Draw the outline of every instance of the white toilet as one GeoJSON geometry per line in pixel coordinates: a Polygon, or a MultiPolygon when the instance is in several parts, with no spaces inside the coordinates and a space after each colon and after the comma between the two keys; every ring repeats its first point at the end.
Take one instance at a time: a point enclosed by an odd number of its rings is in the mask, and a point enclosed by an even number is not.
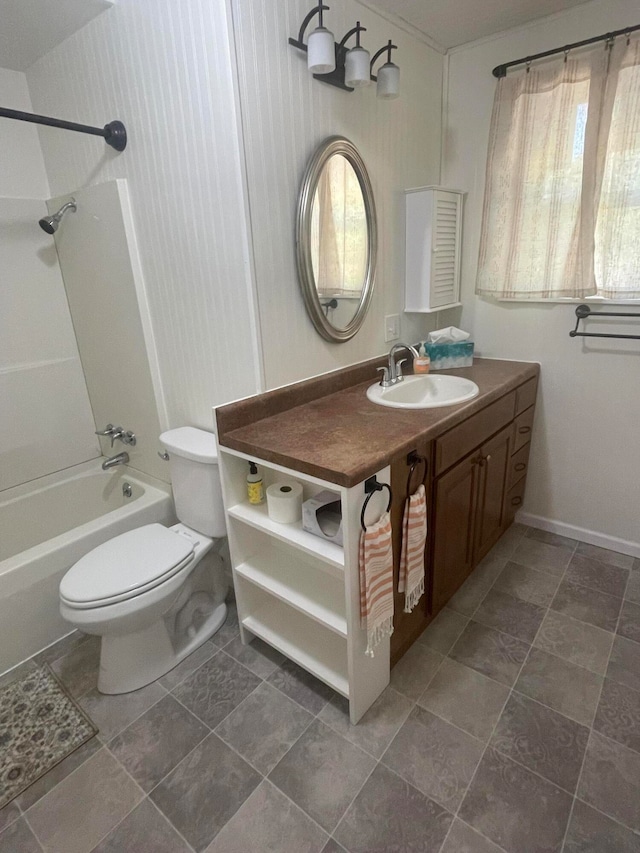
{"type": "Polygon", "coordinates": [[[157,524],[148,524],[115,537],[82,557],[65,575],[60,584],[60,610],[62,617],[81,631],[102,637],[98,691],[108,694],[126,693],[138,689],[164,675],[215,633],[226,619],[224,567],[220,556],[213,553],[214,541],[226,535],[215,435],[199,429],[184,427],[163,433],[159,438],[169,452],[171,475],[176,514],[181,522],[169,528],[157,524]]]}

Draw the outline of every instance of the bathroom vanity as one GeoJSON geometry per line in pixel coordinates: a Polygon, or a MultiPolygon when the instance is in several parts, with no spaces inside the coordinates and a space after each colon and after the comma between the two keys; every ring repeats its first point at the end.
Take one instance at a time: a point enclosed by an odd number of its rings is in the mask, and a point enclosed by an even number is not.
{"type": "MultiPolygon", "coordinates": [[[[473,366],[454,371],[479,385],[480,395],[463,404],[432,409],[412,410],[385,408],[369,401],[365,395],[383,361],[379,359],[217,408],[219,457],[242,641],[260,637],[349,699],[351,722],[357,722],[389,682],[390,668],[409,648],[512,522],[524,496],[539,369],[534,363],[477,359],[473,366]],[[403,613],[404,595],[396,594],[393,637],[376,647],[373,659],[365,655],[366,637],[360,626],[360,594],[358,554],[365,481],[372,477],[391,486],[395,585],[397,591],[403,508],[407,494],[423,482],[427,493],[429,530],[425,555],[427,591],[411,615],[403,613]],[[260,464],[266,489],[272,482],[291,481],[301,483],[305,499],[329,488],[342,502],[343,547],[302,530],[302,523],[280,524],[269,519],[266,505],[248,504],[246,482],[249,460],[260,464]]],[[[365,523],[373,523],[388,505],[388,489],[373,494],[365,513],[365,523]]]]}

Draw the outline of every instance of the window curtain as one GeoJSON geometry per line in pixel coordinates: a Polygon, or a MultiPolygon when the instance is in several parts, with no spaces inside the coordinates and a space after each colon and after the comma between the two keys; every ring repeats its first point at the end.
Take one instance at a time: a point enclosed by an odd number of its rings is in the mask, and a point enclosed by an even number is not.
{"type": "Polygon", "coordinates": [[[334,155],[328,162],[319,177],[312,213],[311,233],[313,250],[312,257],[317,290],[321,296],[359,296],[365,276],[367,249],[366,215],[362,193],[355,171],[346,158],[334,155]]]}
{"type": "Polygon", "coordinates": [[[640,261],[635,247],[640,237],[640,39],[618,41],[611,50],[600,45],[588,53],[498,80],[491,124],[476,293],[507,299],[581,298],[596,295],[618,298],[640,298],[640,261]]]}

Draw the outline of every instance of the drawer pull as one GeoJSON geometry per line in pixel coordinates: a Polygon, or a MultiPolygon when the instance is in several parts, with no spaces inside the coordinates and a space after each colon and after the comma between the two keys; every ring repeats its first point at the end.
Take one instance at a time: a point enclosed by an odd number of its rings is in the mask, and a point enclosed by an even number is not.
{"type": "Polygon", "coordinates": [[[514,468],[515,471],[522,471],[526,469],[527,465],[527,464],[522,462],[515,465],[514,468]]]}
{"type": "Polygon", "coordinates": [[[518,430],[519,434],[526,434],[530,432],[532,427],[528,426],[520,426],[518,430]]]}
{"type": "Polygon", "coordinates": [[[519,506],[522,502],[522,497],[518,496],[511,499],[511,505],[514,506],[519,506]]]}

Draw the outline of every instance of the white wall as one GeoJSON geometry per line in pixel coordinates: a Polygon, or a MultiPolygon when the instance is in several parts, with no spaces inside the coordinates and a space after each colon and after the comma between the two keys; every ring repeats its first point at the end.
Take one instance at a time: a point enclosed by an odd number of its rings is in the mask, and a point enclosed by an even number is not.
{"type": "Polygon", "coordinates": [[[98,138],[47,128],[39,129],[52,195],[61,195],[114,178],[127,178],[159,356],[170,426],[189,424],[212,429],[211,406],[257,391],[261,380],[250,283],[241,165],[225,0],[121,0],[30,68],[27,77],[35,111],[99,126],[116,118],[125,122],[130,137],[126,151],[118,155],[98,138]]]}
{"type": "MultiPolygon", "coordinates": [[[[0,490],[56,471],[99,455],[85,383],[53,239],[38,227],[38,219],[46,215],[45,199],[49,189],[35,126],[2,118],[0,122],[0,379],[0,490]]],[[[0,104],[11,108],[32,111],[24,74],[0,68],[0,104]]]]}
{"type": "MultiPolygon", "coordinates": [[[[401,68],[401,97],[392,101],[377,100],[374,86],[350,94],[314,80],[306,69],[306,56],[288,45],[288,36],[297,36],[300,24],[311,6],[307,0],[232,0],[236,38],[256,276],[267,388],[360,361],[386,351],[383,326],[385,314],[402,313],[404,300],[404,188],[438,183],[440,153],[442,56],[412,35],[353,0],[333,4],[324,21],[338,39],[359,20],[368,28],[362,42],[373,52],[390,38],[400,47],[393,56],[401,68]],[[361,331],[345,345],[323,341],[308,319],[297,281],[294,253],[294,224],[297,195],[308,159],[322,139],[335,134],[346,136],[358,147],[368,168],[374,191],[379,223],[378,276],[370,310],[361,331]]],[[[402,340],[414,342],[436,323],[435,315],[402,315],[402,340]]]]}
{"type": "Polygon", "coordinates": [[[464,225],[462,325],[473,330],[477,349],[487,356],[540,361],[542,366],[541,389],[525,508],[532,515],[639,544],[638,510],[640,503],[640,455],[637,451],[637,426],[640,421],[640,350],[636,342],[607,341],[583,343],[578,339],[570,339],[568,333],[575,325],[574,305],[491,303],[474,296],[489,127],[495,84],[491,71],[496,64],[638,23],[638,0],[595,0],[573,10],[453,51],[449,60],[443,171],[443,183],[468,190],[464,225]]]}
{"type": "MultiPolygon", "coordinates": [[[[129,455],[131,466],[158,478],[169,479],[168,465],[156,455],[160,448],[158,436],[167,423],[159,381],[154,383],[156,358],[153,336],[143,322],[147,314],[146,293],[138,259],[136,238],[131,217],[126,181],[122,179],[75,191],[77,211],[65,217],[56,235],[56,243],[96,427],[102,430],[108,422],[135,432],[136,446],[126,446],[118,441],[111,447],[109,438],[100,439],[104,455],[109,456],[126,450],[129,455]]],[[[69,197],[58,197],[49,203],[49,210],[57,210],[69,197]]]]}

